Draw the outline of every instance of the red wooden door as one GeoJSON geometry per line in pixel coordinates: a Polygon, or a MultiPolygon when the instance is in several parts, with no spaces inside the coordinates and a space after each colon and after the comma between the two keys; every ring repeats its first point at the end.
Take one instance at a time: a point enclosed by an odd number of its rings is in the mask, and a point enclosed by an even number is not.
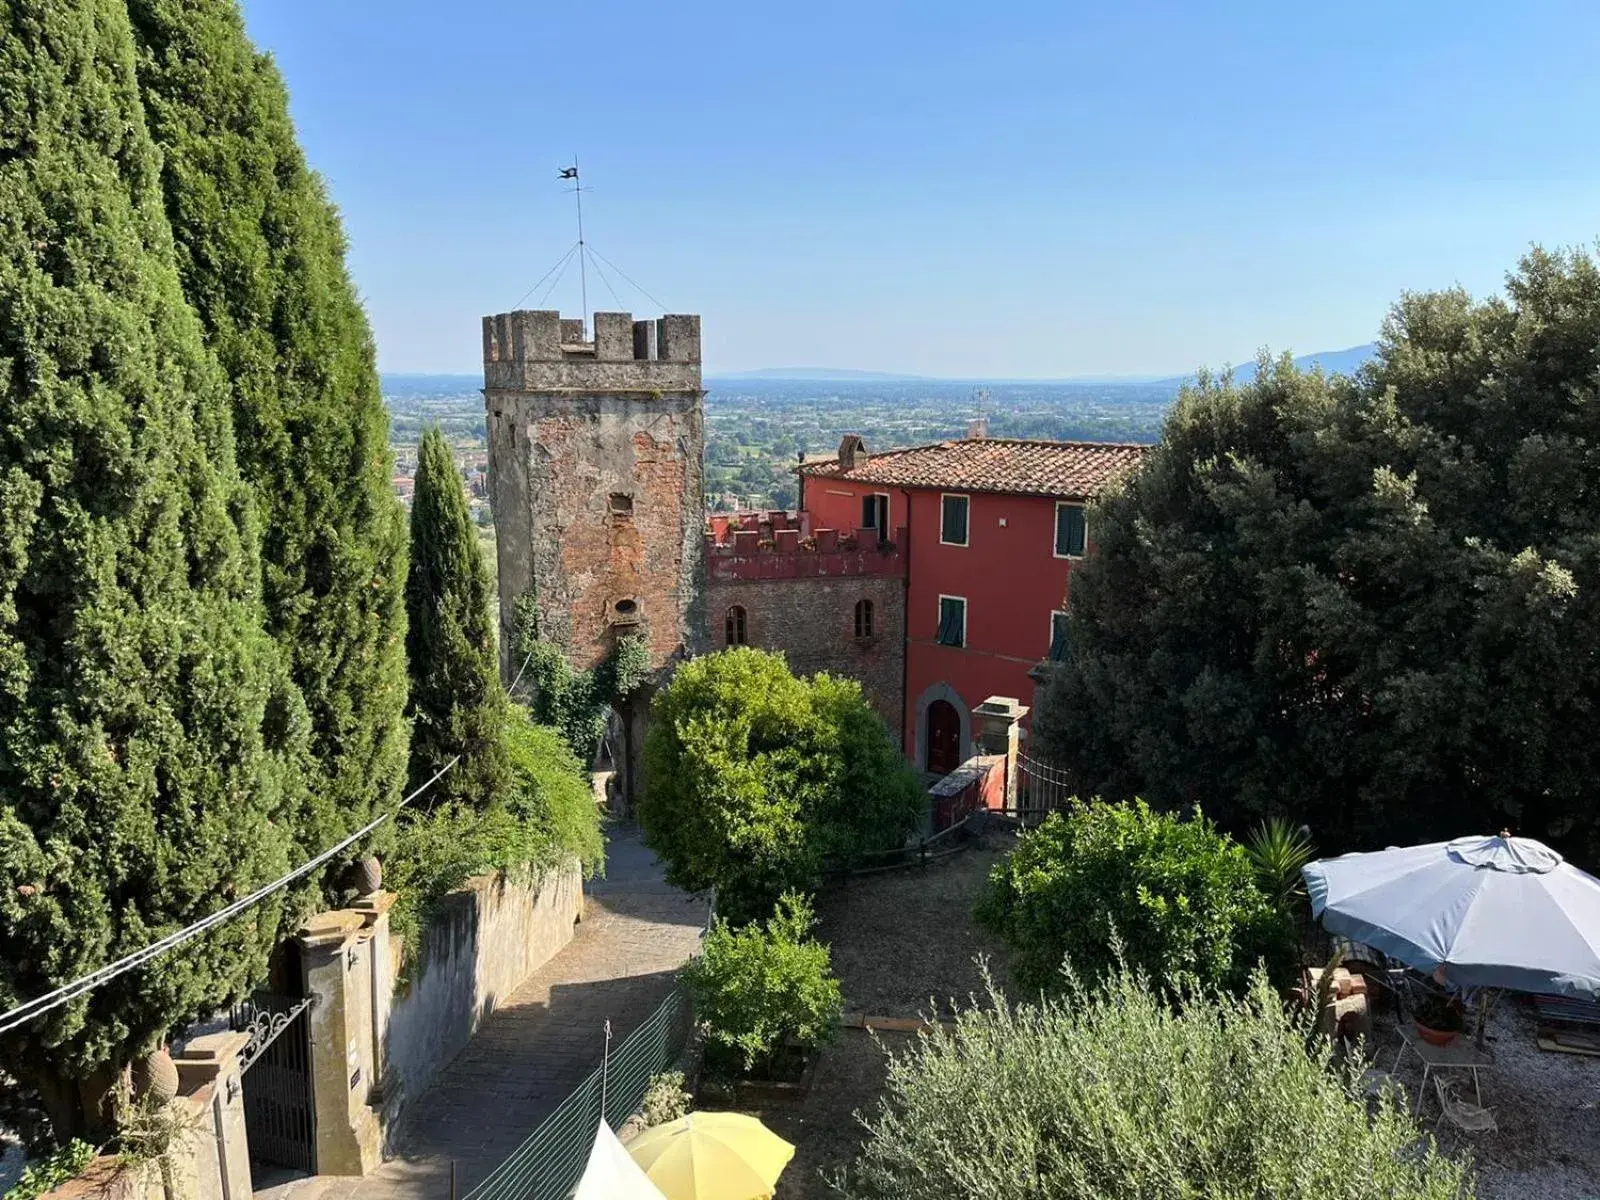
{"type": "Polygon", "coordinates": [[[926,769],[931,773],[945,775],[955,770],[960,764],[960,719],[953,705],[942,700],[934,700],[927,709],[927,742],[926,769]]]}

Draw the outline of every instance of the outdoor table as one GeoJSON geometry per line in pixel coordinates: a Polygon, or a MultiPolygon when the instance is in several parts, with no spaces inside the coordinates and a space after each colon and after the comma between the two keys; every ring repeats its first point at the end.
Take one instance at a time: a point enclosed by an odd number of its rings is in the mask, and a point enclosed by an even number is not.
{"type": "Polygon", "coordinates": [[[1426,1086],[1429,1075],[1433,1069],[1456,1068],[1471,1071],[1477,1105],[1482,1108],[1481,1091],[1479,1087],[1478,1070],[1495,1066],[1490,1052],[1478,1050],[1469,1037],[1461,1036],[1447,1046],[1437,1046],[1423,1039],[1413,1026],[1403,1021],[1396,1028],[1403,1042],[1390,1073],[1396,1073],[1408,1050],[1424,1062],[1424,1070],[1417,1101],[1416,1111],[1420,1114],[1426,1099],[1426,1086]]]}

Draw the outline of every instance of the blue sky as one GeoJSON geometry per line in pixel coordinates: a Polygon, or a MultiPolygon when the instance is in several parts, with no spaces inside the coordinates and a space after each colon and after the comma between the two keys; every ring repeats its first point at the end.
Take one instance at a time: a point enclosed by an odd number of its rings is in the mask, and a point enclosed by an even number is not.
{"type": "MultiPolygon", "coordinates": [[[[1118,3],[753,4],[746,0],[425,3],[409,0],[245,0],[250,32],[284,70],[303,144],[346,217],[352,270],[369,308],[386,371],[476,371],[481,315],[509,309],[575,240],[570,198],[554,176],[577,153],[583,166],[588,241],[671,310],[702,313],[708,370],[815,364],[973,378],[1173,373],[1250,359],[1261,345],[1303,353],[1367,342],[1400,291],[1458,285],[1489,293],[1530,243],[1591,246],[1600,233],[1599,4],[1572,2],[1118,3]]],[[[546,302],[575,315],[580,303],[575,269],[546,302]]],[[[656,306],[613,277],[622,305],[642,315],[656,306]]],[[[590,309],[619,306],[591,271],[590,309]]]]}

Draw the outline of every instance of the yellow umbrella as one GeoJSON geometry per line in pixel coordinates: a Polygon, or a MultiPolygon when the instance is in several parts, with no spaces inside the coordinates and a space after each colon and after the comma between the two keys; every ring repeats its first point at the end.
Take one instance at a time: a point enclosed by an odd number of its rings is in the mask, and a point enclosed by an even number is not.
{"type": "Polygon", "coordinates": [[[753,1117],[731,1112],[694,1113],[643,1132],[628,1145],[630,1155],[668,1200],[769,1200],[777,1180],[794,1154],[794,1148],[753,1117]]]}

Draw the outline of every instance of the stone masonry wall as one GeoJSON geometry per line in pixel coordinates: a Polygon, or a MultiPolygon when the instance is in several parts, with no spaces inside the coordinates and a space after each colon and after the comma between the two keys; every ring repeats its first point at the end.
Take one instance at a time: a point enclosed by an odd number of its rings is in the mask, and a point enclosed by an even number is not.
{"type": "Polygon", "coordinates": [[[516,987],[570,941],[583,906],[581,870],[576,860],[522,883],[497,875],[476,878],[448,897],[439,916],[425,931],[422,963],[406,989],[393,997],[377,1039],[383,1056],[383,1122],[386,1135],[401,1112],[462,1049],[480,1025],[516,987]]]}
{"type": "Polygon", "coordinates": [[[563,398],[516,397],[490,416],[491,462],[516,461],[516,472],[496,470],[494,505],[497,525],[503,643],[509,656],[515,598],[537,579],[541,632],[565,648],[576,668],[587,669],[605,657],[617,633],[638,631],[646,635],[654,665],[661,666],[682,646],[694,646],[686,616],[700,599],[703,423],[699,399],[604,397],[563,398]]]}
{"type": "Polygon", "coordinates": [[[636,322],[626,313],[596,313],[594,342],[569,341],[583,332],[549,312],[518,312],[484,319],[484,341],[491,500],[496,520],[504,672],[511,673],[511,627],[516,599],[537,580],[541,633],[564,648],[575,667],[586,670],[604,658],[619,635],[642,632],[658,669],[681,653],[701,650],[704,563],[703,420],[698,317],[680,316],[636,322]]]}
{"type": "Polygon", "coordinates": [[[875,709],[883,716],[896,744],[900,743],[903,706],[905,603],[904,579],[899,576],[843,576],[759,580],[713,579],[708,586],[706,600],[711,649],[725,647],[725,617],[729,606],[742,605],[746,615],[746,643],[755,647],[784,652],[792,671],[806,675],[823,671],[857,680],[875,709]],[[864,598],[873,604],[873,635],[861,640],[854,637],[855,603],[864,598]]]}

